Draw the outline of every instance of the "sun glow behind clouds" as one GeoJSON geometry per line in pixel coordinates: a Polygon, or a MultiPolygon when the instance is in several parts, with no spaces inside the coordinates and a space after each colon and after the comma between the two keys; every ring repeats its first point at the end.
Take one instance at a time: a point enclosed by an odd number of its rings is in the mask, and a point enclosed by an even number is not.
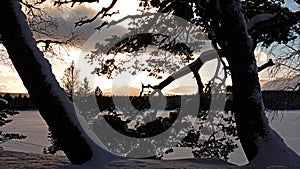
{"type": "Polygon", "coordinates": [[[3,93],[7,92],[12,93],[27,93],[27,91],[23,85],[23,84],[17,73],[14,68],[9,66],[10,65],[1,65],[0,70],[0,77],[1,75],[0,83],[0,92],[3,93]]]}
{"type": "MultiPolygon", "coordinates": [[[[60,11],[62,12],[61,16],[64,21],[68,23],[75,18],[73,15],[77,14],[76,18],[84,17],[81,12],[85,11],[88,12],[88,18],[94,16],[90,14],[95,14],[104,7],[110,6],[111,0],[104,0],[97,3],[83,3],[87,8],[82,10],[78,14],[74,11],[81,6],[76,3],[73,8],[69,8],[65,11],[60,11]],[[92,11],[88,11],[89,8],[92,11]]],[[[50,61],[53,67],[53,71],[59,83],[64,71],[70,64],[71,60],[78,60],[79,57],[83,57],[87,54],[79,49],[69,49],[65,55],[66,56],[61,56],[64,62],[58,62],[54,60],[50,61]]],[[[120,14],[113,15],[112,17],[105,17],[104,20],[117,20],[127,15],[131,15],[138,14],[139,2],[136,0],[118,0],[115,6],[109,13],[119,10],[120,14]]],[[[88,64],[89,68],[84,68],[80,69],[81,79],[87,76],[94,79],[94,82],[91,87],[95,88],[96,86],[100,86],[104,90],[112,87],[112,81],[107,79],[106,77],[102,77],[91,75],[91,72],[94,68],[88,64]]],[[[137,77],[131,77],[130,82],[130,86],[140,87],[142,82],[146,85],[148,84],[155,85],[163,80],[170,74],[165,74],[163,78],[158,80],[148,77],[143,74],[137,77]]],[[[15,72],[13,76],[17,80],[8,80],[13,83],[6,84],[6,90],[16,92],[27,92],[19,78],[15,72]]],[[[205,85],[210,78],[211,78],[214,73],[215,63],[214,65],[213,61],[204,65],[200,72],[202,77],[203,82],[205,85]]],[[[191,86],[196,84],[192,74],[190,74],[181,79],[186,84],[191,86]]],[[[100,32],[105,35],[108,31],[115,33],[118,31],[123,34],[121,27],[115,29],[115,32],[111,29],[106,32],[100,32]]],[[[178,87],[178,83],[183,84],[180,82],[175,83],[169,88],[174,88],[178,87]]],[[[0,87],[3,82],[0,81],[0,87]]],[[[94,43],[90,45],[93,47],[94,43]]],[[[83,28],[86,29],[86,27],[83,28]]]]}

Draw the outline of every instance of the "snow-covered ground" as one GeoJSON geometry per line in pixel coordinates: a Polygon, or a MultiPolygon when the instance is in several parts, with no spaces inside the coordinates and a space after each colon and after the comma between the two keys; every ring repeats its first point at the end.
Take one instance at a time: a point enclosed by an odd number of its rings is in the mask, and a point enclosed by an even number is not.
{"type": "MultiPolygon", "coordinates": [[[[48,131],[47,126],[37,111],[24,111],[19,114],[13,117],[13,122],[4,126],[0,130],[8,132],[13,132],[22,133],[28,137],[24,140],[13,140],[2,144],[4,150],[24,152],[39,153],[41,154],[44,147],[51,145],[47,138],[48,131]]],[[[300,143],[299,145],[300,137],[300,110],[295,111],[279,111],[275,113],[268,113],[269,118],[271,126],[282,136],[287,144],[296,152],[300,155],[300,143]]],[[[240,146],[234,153],[230,154],[229,162],[239,165],[243,165],[247,163],[247,161],[240,146]]],[[[173,155],[172,153],[172,157],[181,156],[191,156],[186,150],[181,152],[178,148],[173,155]]],[[[60,153],[62,156],[63,154],[61,151],[60,153]]]]}
{"type": "Polygon", "coordinates": [[[17,151],[26,152],[42,153],[43,148],[48,146],[52,144],[48,141],[47,135],[48,137],[48,128],[46,124],[38,112],[39,111],[21,111],[20,114],[16,115],[12,117],[13,121],[10,123],[6,125],[1,128],[0,129],[6,132],[13,132],[23,134],[27,136],[27,138],[23,140],[13,140],[2,144],[5,150],[17,151]]]}

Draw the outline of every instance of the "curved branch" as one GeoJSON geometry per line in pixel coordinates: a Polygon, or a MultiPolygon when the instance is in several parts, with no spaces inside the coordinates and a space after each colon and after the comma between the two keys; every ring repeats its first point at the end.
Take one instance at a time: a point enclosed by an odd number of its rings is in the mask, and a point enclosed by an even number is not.
{"type": "MultiPolygon", "coordinates": [[[[156,89],[160,89],[161,90],[175,80],[192,72],[194,73],[194,75],[197,74],[199,70],[203,65],[205,62],[210,60],[214,58],[216,58],[217,54],[218,53],[214,50],[208,50],[210,51],[203,52],[196,60],[178,71],[174,73],[166,79],[159,84],[153,87],[156,89]]],[[[197,75],[195,77],[196,79],[197,75]]],[[[201,85],[200,82],[199,85],[201,85]]],[[[202,85],[203,87],[203,84],[202,85]]]]}
{"type": "Polygon", "coordinates": [[[272,14],[268,13],[262,13],[264,14],[260,14],[256,15],[249,20],[246,24],[248,30],[250,30],[258,23],[263,21],[267,21],[273,18],[277,15],[276,13],[272,14]]]}

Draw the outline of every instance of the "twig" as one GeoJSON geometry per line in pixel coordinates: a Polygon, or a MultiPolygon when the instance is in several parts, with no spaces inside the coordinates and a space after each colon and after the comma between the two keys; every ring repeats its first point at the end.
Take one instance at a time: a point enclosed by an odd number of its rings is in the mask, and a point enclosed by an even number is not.
{"type": "MultiPolygon", "coordinates": [[[[98,12],[95,16],[89,19],[82,19],[76,22],[75,23],[75,27],[84,25],[84,24],[88,23],[92,23],[94,21],[102,14],[102,15],[101,19],[102,18],[106,16],[110,16],[117,13],[119,12],[117,11],[118,12],[114,12],[110,14],[108,14],[108,10],[109,12],[115,5],[117,1],[118,0],[112,0],[111,4],[108,7],[104,7],[99,11],[98,12]]],[[[90,0],[92,1],[96,1],[96,0],[90,0]]],[[[97,1],[98,2],[98,0],[97,1]]]]}

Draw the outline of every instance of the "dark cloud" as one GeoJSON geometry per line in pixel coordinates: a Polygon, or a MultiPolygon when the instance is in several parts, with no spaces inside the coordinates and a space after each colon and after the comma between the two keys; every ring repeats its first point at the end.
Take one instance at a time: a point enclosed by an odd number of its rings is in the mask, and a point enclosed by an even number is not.
{"type": "Polygon", "coordinates": [[[93,22],[79,27],[75,27],[75,22],[77,22],[80,18],[84,18],[85,17],[90,18],[94,16],[94,15],[98,12],[90,8],[86,8],[88,7],[81,5],[77,7],[73,9],[73,8],[66,9],[55,14],[57,16],[59,25],[59,34],[62,36],[68,35],[72,30],[83,32],[87,37],[91,34],[95,32],[95,30],[94,28],[101,24],[104,21],[102,21],[99,19],[98,19],[93,22]]]}
{"type": "MultiPolygon", "coordinates": [[[[81,37],[82,41],[82,46],[86,41],[87,39],[97,32],[95,28],[102,24],[104,21],[100,19],[96,19],[94,22],[86,24],[82,26],[75,27],[75,23],[81,19],[82,18],[92,18],[98,11],[95,10],[88,7],[84,5],[79,5],[73,8],[63,7],[51,7],[47,8],[48,12],[51,16],[57,20],[59,27],[58,25],[58,30],[56,34],[56,38],[61,40],[66,39],[66,37],[70,35],[71,32],[77,32],[82,33],[81,37]]],[[[117,34],[121,32],[125,32],[125,28],[121,26],[115,26],[114,28],[101,30],[101,37],[104,38],[109,36],[107,35],[110,35],[117,34]]]]}

